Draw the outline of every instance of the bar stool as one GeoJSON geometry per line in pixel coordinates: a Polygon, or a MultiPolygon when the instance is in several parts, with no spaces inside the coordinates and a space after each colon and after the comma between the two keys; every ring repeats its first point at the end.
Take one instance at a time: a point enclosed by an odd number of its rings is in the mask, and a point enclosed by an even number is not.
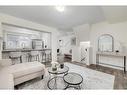
{"type": "Polygon", "coordinates": [[[9,57],[12,61],[13,66],[15,63],[16,65],[15,61],[17,60],[21,61],[19,62],[22,63],[22,53],[20,52],[10,52],[9,57]]]}
{"type": "Polygon", "coordinates": [[[28,51],[23,51],[22,58],[22,62],[30,62],[30,52],[28,51]]]}
{"type": "Polygon", "coordinates": [[[45,51],[41,51],[42,60],[41,58],[42,63],[45,63],[46,61],[46,56],[45,51]]]}
{"type": "Polygon", "coordinates": [[[39,57],[39,51],[31,51],[29,55],[30,59],[31,62],[34,57],[34,61],[39,61],[40,60],[39,57]]]}
{"type": "Polygon", "coordinates": [[[51,60],[51,50],[45,50],[45,58],[46,62],[50,62],[51,60]]]}

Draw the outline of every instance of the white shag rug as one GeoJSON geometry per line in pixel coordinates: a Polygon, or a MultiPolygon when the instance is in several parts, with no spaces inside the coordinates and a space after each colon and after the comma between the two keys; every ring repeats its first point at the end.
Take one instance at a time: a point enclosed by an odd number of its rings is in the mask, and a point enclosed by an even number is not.
{"type": "MultiPolygon", "coordinates": [[[[114,85],[114,82],[115,76],[101,72],[86,68],[87,67],[84,67],[76,65],[66,62],[65,65],[69,67],[69,72],[74,72],[80,74],[83,78],[83,82],[81,86],[81,89],[88,89],[86,90],[93,89],[113,89],[114,85]]],[[[47,70],[46,69],[46,74],[44,78],[44,79],[37,78],[27,82],[20,85],[19,84],[19,89],[28,89],[43,90],[48,90],[47,83],[49,79],[49,75],[47,70]]],[[[63,80],[57,80],[59,88],[60,86],[61,88],[64,84],[63,80]]]]}

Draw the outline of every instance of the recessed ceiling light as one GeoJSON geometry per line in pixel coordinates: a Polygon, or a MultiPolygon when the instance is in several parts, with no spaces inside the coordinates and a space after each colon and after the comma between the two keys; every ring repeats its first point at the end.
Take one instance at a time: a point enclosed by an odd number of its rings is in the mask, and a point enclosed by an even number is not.
{"type": "Polygon", "coordinates": [[[57,11],[62,12],[66,11],[65,10],[65,7],[63,6],[57,6],[55,7],[57,11]]]}

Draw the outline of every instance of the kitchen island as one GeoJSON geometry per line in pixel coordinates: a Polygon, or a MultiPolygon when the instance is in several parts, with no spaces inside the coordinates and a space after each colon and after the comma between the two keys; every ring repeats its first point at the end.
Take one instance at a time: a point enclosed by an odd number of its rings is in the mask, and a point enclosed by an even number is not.
{"type": "Polygon", "coordinates": [[[23,62],[27,62],[29,57],[29,55],[31,51],[38,51],[39,53],[39,60],[41,63],[42,59],[42,55],[43,57],[42,52],[50,51],[51,53],[51,49],[45,48],[43,49],[6,49],[2,51],[2,58],[4,59],[8,59],[10,55],[10,52],[21,52],[22,54],[22,60],[23,62]]]}
{"type": "Polygon", "coordinates": [[[52,50],[47,48],[46,48],[44,49],[8,49],[2,50],[2,54],[3,53],[16,52],[24,52],[37,51],[41,51],[52,50]]]}

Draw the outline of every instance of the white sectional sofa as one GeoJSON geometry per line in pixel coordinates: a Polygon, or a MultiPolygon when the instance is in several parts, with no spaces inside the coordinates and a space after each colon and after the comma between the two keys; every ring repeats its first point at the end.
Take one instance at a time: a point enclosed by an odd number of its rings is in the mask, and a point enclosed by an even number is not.
{"type": "Polygon", "coordinates": [[[32,79],[38,77],[44,76],[45,72],[45,66],[39,62],[35,61],[36,62],[30,62],[22,63],[14,65],[12,65],[12,63],[10,59],[3,59],[1,60],[0,61],[0,89],[14,89],[14,85],[15,86],[19,84],[32,79]]]}

